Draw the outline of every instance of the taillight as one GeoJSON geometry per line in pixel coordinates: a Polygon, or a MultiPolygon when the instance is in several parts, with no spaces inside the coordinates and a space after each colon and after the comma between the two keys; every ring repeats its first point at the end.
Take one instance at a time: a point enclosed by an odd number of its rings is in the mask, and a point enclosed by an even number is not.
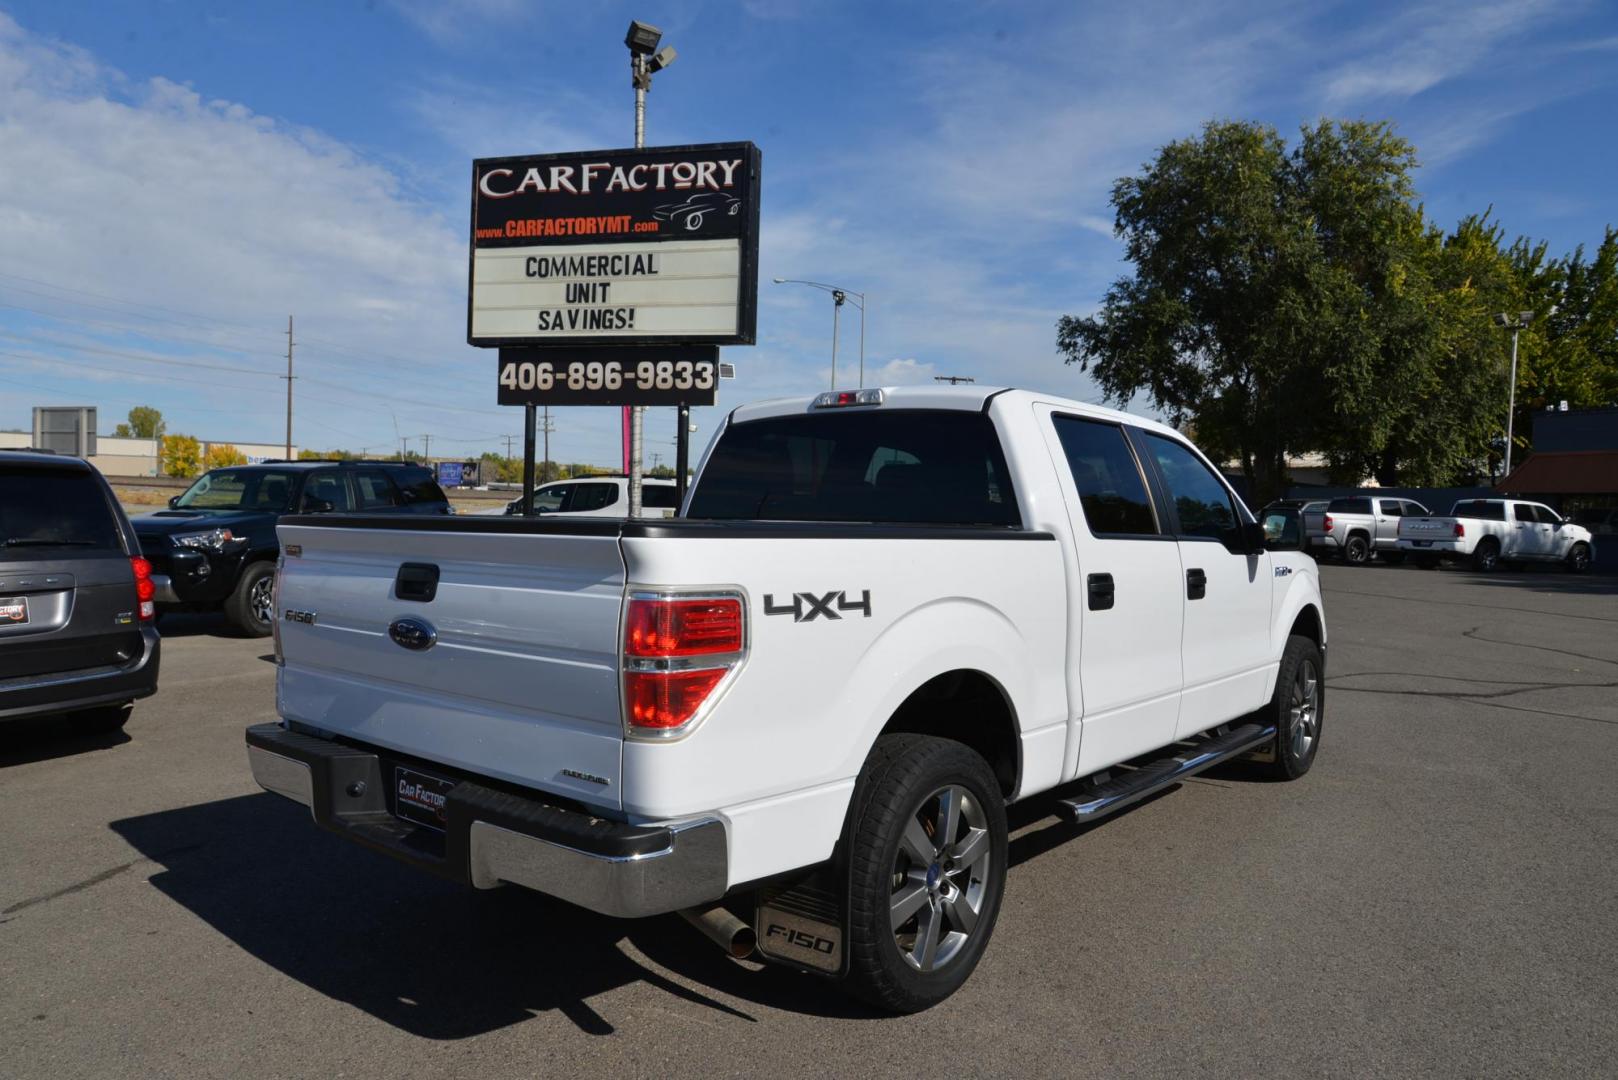
{"type": "Polygon", "coordinates": [[[657,738],[674,737],[688,730],[732,670],[741,665],[746,649],[744,602],[739,594],[647,594],[632,594],[626,612],[623,645],[623,678],[625,730],[629,735],[657,738]]]}
{"type": "Polygon", "coordinates": [[[1329,514],[1324,516],[1324,530],[1330,532],[1333,527],[1333,519],[1329,514]]]}
{"type": "Polygon", "coordinates": [[[131,564],[135,579],[138,618],[142,623],[155,620],[155,585],[152,580],[152,568],[150,562],[142,557],[136,556],[131,558],[131,564]]]}
{"type": "Polygon", "coordinates": [[[1465,537],[1465,531],[1464,524],[1457,521],[1454,526],[1454,537],[1465,537]]]}

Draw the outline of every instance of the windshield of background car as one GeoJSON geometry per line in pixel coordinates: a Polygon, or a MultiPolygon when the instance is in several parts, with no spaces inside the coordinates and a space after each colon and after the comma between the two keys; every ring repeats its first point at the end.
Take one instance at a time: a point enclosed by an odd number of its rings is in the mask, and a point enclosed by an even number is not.
{"type": "Polygon", "coordinates": [[[176,508],[199,510],[249,510],[279,512],[286,510],[295,482],[294,474],[282,471],[247,469],[222,469],[203,474],[176,502],[176,508]]]}
{"type": "Polygon", "coordinates": [[[1021,526],[1020,514],[998,438],[990,420],[980,412],[872,410],[826,411],[733,424],[726,429],[710,457],[690,501],[688,517],[701,519],[870,522],[962,525],[1021,526]]]}
{"type": "Polygon", "coordinates": [[[6,464],[0,466],[0,559],[8,560],[41,556],[61,557],[67,551],[124,552],[119,525],[99,482],[87,473],[56,468],[6,464]]]}

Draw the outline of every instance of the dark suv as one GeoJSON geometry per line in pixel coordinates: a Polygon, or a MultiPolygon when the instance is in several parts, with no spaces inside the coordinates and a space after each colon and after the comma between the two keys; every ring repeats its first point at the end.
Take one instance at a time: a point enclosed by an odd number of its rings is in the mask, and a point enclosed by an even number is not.
{"type": "Polygon", "coordinates": [[[108,730],[123,726],[130,702],[156,692],[161,643],[155,626],[150,568],[127,519],[102,475],[81,459],[44,453],[0,451],[0,722],[30,716],[75,712],[87,726],[108,730]]]}
{"type": "Polygon", "coordinates": [[[250,637],[271,633],[273,575],[279,550],[275,524],[289,513],[391,513],[444,515],[452,510],[428,468],[404,463],[350,461],[302,461],[236,466],[212,470],[197,479],[186,492],[170,500],[169,508],[133,520],[143,553],[151,561],[159,610],[222,610],[235,626],[250,637]]]}

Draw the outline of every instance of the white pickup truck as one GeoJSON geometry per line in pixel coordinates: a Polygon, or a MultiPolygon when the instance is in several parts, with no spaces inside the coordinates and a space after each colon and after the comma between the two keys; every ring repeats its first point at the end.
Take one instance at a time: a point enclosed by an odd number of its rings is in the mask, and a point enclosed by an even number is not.
{"type": "Polygon", "coordinates": [[[1544,504],[1508,499],[1473,499],[1456,502],[1449,516],[1407,516],[1399,519],[1398,550],[1410,554],[1418,564],[1431,566],[1442,560],[1469,561],[1474,569],[1489,573],[1501,565],[1531,561],[1559,562],[1575,573],[1588,572],[1593,558],[1592,537],[1588,529],[1564,519],[1544,504]]]}
{"type": "Polygon", "coordinates": [[[1322,732],[1326,632],[1315,564],[1304,555],[1297,509],[1275,510],[1256,523],[1216,470],[1170,427],[1034,392],[963,387],[844,391],[736,408],[707,450],[680,518],[665,520],[315,516],[283,520],[276,603],[279,723],[247,730],[250,765],[259,784],[308,806],[317,825],[480,889],[513,882],[616,917],[679,911],[725,945],[835,979],[879,1007],[912,1012],[939,1001],[965,982],[990,938],[1007,880],[1007,804],[1047,792],[1054,811],[1090,822],[1212,765],[1241,756],[1280,779],[1308,771],[1322,732]]]}

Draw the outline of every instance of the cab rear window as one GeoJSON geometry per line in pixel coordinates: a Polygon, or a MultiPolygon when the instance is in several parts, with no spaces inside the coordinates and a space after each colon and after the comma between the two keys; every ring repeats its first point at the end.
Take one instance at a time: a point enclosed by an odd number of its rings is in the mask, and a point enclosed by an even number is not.
{"type": "Polygon", "coordinates": [[[935,410],[812,413],[753,421],[728,427],[713,452],[693,493],[688,514],[690,518],[1018,526],[1021,522],[1003,453],[991,421],[981,413],[935,410]]]}
{"type": "Polygon", "coordinates": [[[98,551],[123,553],[123,543],[117,520],[98,479],[84,471],[11,464],[0,465],[0,559],[60,556],[64,553],[98,551]]]}

